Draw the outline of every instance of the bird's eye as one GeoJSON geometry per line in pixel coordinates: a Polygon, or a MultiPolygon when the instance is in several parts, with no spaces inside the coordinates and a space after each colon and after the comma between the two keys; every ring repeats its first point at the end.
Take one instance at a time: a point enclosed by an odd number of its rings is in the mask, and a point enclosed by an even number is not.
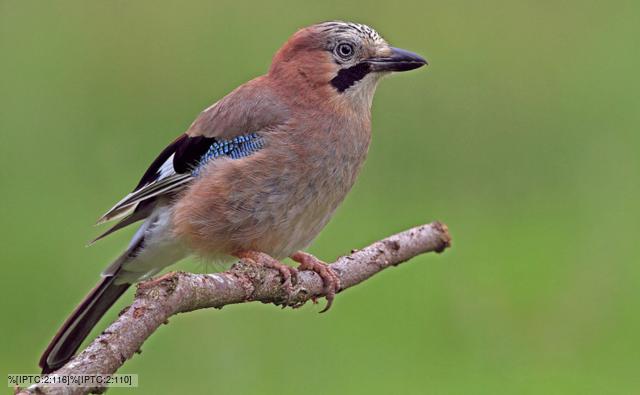
{"type": "Polygon", "coordinates": [[[354,49],[352,45],[347,43],[341,43],[343,44],[339,44],[336,48],[336,52],[341,58],[346,59],[352,57],[354,53],[354,49]]]}

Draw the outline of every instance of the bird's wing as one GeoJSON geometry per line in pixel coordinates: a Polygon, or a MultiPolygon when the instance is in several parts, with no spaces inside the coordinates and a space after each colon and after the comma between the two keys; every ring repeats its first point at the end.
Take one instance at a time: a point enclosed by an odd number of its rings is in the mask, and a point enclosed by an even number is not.
{"type": "Polygon", "coordinates": [[[151,164],[138,183],[134,190],[117,203],[98,220],[99,224],[119,219],[118,223],[94,239],[92,243],[122,228],[145,218],[149,216],[155,207],[158,198],[172,195],[188,185],[194,176],[192,171],[197,165],[200,158],[204,155],[215,140],[215,138],[209,138],[201,136],[190,136],[185,133],[180,136],[164,149],[151,164]]]}
{"type": "Polygon", "coordinates": [[[237,159],[247,156],[261,148],[264,143],[260,132],[285,121],[288,113],[283,106],[267,88],[256,79],[240,87],[201,113],[186,132],[176,139],[160,153],[144,174],[134,190],[117,203],[98,220],[99,224],[119,219],[118,223],[92,241],[92,243],[126,226],[149,216],[159,198],[171,196],[183,189],[197,176],[208,161],[220,157],[227,157],[237,159]]]}

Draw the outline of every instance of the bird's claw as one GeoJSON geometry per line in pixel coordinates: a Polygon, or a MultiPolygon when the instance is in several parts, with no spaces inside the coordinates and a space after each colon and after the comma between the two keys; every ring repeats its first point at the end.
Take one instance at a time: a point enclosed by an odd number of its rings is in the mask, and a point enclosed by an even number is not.
{"type": "Polygon", "coordinates": [[[327,304],[324,309],[319,312],[322,313],[328,311],[331,307],[336,294],[341,288],[339,277],[331,267],[314,256],[305,252],[299,251],[291,256],[291,259],[301,264],[300,265],[297,270],[308,270],[317,273],[322,279],[324,287],[324,293],[327,300],[327,304]]]}
{"type": "Polygon", "coordinates": [[[298,270],[295,268],[284,264],[278,260],[265,253],[254,251],[245,251],[237,254],[237,258],[245,259],[250,262],[263,267],[277,270],[282,278],[282,289],[285,295],[285,301],[282,306],[282,309],[290,305],[290,301],[293,295],[294,288],[293,287],[298,281],[298,270]]]}
{"type": "Polygon", "coordinates": [[[145,291],[156,286],[160,284],[164,281],[170,279],[176,275],[176,272],[169,272],[160,276],[142,281],[138,283],[137,287],[139,290],[143,290],[145,291]]]}

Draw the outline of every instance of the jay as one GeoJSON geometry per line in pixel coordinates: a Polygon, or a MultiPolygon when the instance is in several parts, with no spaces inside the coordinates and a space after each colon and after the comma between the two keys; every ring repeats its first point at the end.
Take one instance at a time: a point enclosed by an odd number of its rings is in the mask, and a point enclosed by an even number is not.
{"type": "Polygon", "coordinates": [[[97,322],[130,285],[153,276],[166,267],[190,255],[220,262],[242,259],[279,270],[288,293],[297,270],[278,261],[288,257],[301,264],[299,269],[317,271],[324,283],[328,309],[339,286],[337,276],[323,262],[303,251],[321,231],[353,185],[367,154],[371,133],[371,106],[376,86],[382,77],[392,72],[412,70],[427,64],[426,60],[413,53],[392,47],[372,28],[361,24],[331,21],[298,30],[277,52],[267,73],[244,84],[202,112],[186,131],[165,148],[151,164],[134,190],[107,212],[98,222],[120,220],[96,240],[133,223],[143,221],[127,248],[102,274],[101,280],[66,320],[41,357],[40,366],[45,374],[54,371],[69,361],[97,322]]]}

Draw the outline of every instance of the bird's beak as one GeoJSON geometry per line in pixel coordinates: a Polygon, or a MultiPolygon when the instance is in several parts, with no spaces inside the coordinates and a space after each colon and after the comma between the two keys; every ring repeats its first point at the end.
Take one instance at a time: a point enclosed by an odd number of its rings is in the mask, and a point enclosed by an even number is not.
{"type": "Polygon", "coordinates": [[[388,72],[395,71],[397,72],[413,70],[428,64],[428,62],[422,57],[412,52],[399,48],[391,47],[391,53],[387,56],[370,58],[366,61],[370,66],[372,71],[388,72]]]}

